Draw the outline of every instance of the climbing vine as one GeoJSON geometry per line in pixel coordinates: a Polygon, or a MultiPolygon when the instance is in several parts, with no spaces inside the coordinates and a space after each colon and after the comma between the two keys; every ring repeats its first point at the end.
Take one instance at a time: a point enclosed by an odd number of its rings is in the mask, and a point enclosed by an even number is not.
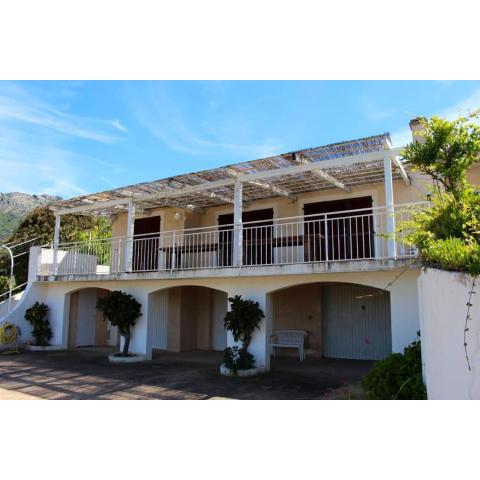
{"type": "Polygon", "coordinates": [[[469,294],[468,300],[466,305],[467,307],[467,311],[465,319],[464,332],[464,347],[466,360],[469,371],[471,371],[471,367],[468,352],[467,337],[467,333],[469,330],[469,323],[471,319],[470,311],[472,306],[473,306],[472,301],[472,295],[476,293],[475,290],[477,276],[474,276],[472,282],[471,288],[469,294]]]}

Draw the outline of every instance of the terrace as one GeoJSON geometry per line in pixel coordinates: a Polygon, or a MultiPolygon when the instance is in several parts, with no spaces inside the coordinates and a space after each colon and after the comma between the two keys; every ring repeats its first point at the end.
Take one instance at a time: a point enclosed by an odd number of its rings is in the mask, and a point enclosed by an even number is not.
{"type": "Polygon", "coordinates": [[[410,178],[399,156],[399,149],[392,148],[388,133],[358,140],[284,154],[262,159],[130,186],[59,202],[52,207],[56,218],[54,243],[38,252],[37,275],[42,280],[132,278],[160,278],[174,275],[184,277],[256,275],[308,273],[328,271],[351,271],[394,268],[416,256],[416,250],[404,247],[397,226],[410,217],[412,205],[394,203],[393,182],[410,186],[410,178]],[[376,184],[383,185],[385,199],[354,209],[326,209],[295,216],[274,217],[273,210],[270,216],[248,222],[244,216],[245,207],[266,199],[286,199],[295,203],[306,194],[317,192],[321,197],[324,192],[339,191],[344,199],[355,198],[355,188],[376,184]],[[230,220],[204,226],[203,222],[193,228],[149,230],[147,234],[136,234],[134,226],[138,212],[148,214],[156,209],[181,209],[202,215],[220,205],[231,205],[234,214],[222,216],[230,220]],[[113,218],[126,217],[125,233],[108,239],[76,243],[60,243],[61,217],[66,214],[107,215],[113,218]]]}
{"type": "Polygon", "coordinates": [[[403,233],[399,231],[392,239],[388,235],[389,216],[393,215],[394,224],[398,225],[408,220],[413,209],[422,208],[423,203],[394,206],[394,214],[389,214],[386,207],[352,210],[251,222],[160,232],[90,241],[59,244],[56,250],[51,247],[43,247],[39,256],[37,275],[43,279],[63,278],[73,276],[105,279],[137,274],[137,278],[176,276],[246,275],[290,273],[304,273],[310,271],[351,271],[369,269],[393,268],[416,256],[416,250],[405,246],[402,241],[403,233]]]}

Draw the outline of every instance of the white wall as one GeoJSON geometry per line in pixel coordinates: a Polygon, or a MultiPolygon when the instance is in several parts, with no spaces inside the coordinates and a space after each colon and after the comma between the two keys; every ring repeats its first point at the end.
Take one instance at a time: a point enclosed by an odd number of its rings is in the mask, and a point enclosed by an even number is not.
{"type": "MultiPolygon", "coordinates": [[[[33,284],[36,294],[30,295],[26,303],[20,302],[17,318],[23,317],[26,304],[30,306],[36,299],[46,302],[50,308],[50,319],[54,333],[52,344],[60,344],[66,347],[68,343],[69,299],[68,293],[84,288],[104,288],[110,290],[121,290],[133,295],[142,305],[142,314],[132,333],[131,352],[148,354],[148,302],[149,294],[163,288],[187,285],[205,286],[225,292],[230,296],[240,294],[245,298],[259,301],[261,307],[266,315],[260,330],[255,332],[250,348],[256,358],[258,367],[269,368],[268,340],[272,330],[270,310],[270,292],[295,285],[317,282],[338,282],[355,283],[384,289],[392,281],[392,285],[388,288],[391,293],[392,341],[393,351],[402,351],[404,347],[414,339],[419,328],[418,303],[416,285],[419,270],[410,269],[405,271],[397,270],[375,271],[347,273],[318,273],[306,275],[290,275],[243,277],[215,277],[195,279],[136,280],[115,281],[55,282],[33,284]]],[[[226,344],[233,345],[233,339],[229,336],[226,344]]]]}
{"type": "Polygon", "coordinates": [[[469,371],[465,357],[464,342],[464,327],[467,310],[467,302],[472,283],[472,279],[469,275],[449,272],[433,269],[428,269],[420,275],[418,282],[420,316],[422,340],[422,353],[425,377],[429,399],[480,399],[480,294],[480,283],[477,288],[477,294],[473,296],[473,305],[470,312],[471,318],[467,335],[467,349],[473,370],[469,371]]]}

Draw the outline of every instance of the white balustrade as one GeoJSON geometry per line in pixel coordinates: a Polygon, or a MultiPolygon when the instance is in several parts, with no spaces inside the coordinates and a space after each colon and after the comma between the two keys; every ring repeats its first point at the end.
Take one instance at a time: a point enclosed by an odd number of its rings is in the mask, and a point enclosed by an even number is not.
{"type": "MultiPolygon", "coordinates": [[[[377,259],[416,257],[417,253],[415,249],[404,245],[402,241],[405,232],[397,231],[395,235],[395,256],[389,255],[387,228],[390,223],[385,206],[376,208],[325,213],[299,217],[279,218],[273,220],[164,232],[127,237],[121,237],[64,244],[60,244],[55,259],[52,248],[42,248],[37,275],[55,275],[100,275],[130,272],[130,265],[126,265],[126,249],[132,249],[131,272],[168,271],[198,269],[233,268],[237,265],[244,267],[320,262],[332,262],[377,259]],[[240,249],[234,245],[237,229],[241,229],[242,246],[240,262],[235,260],[234,255],[240,249]]],[[[425,208],[426,203],[408,205],[399,205],[394,208],[395,224],[400,227],[411,217],[412,209],[425,208]]]]}

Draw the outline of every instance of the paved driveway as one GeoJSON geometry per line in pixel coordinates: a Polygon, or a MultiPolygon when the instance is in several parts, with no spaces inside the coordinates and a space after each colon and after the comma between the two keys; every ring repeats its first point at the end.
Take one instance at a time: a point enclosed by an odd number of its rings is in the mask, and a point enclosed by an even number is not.
{"type": "Polygon", "coordinates": [[[218,369],[223,354],[218,352],[158,353],[151,362],[128,365],[110,365],[106,357],[110,350],[91,348],[57,352],[25,353],[18,355],[0,356],[0,398],[81,399],[216,399],[220,398],[243,399],[301,399],[356,398],[362,397],[359,382],[362,376],[371,366],[371,362],[343,360],[309,359],[301,362],[293,358],[283,358],[272,361],[272,370],[267,374],[253,378],[233,378],[220,376],[218,369]]]}

